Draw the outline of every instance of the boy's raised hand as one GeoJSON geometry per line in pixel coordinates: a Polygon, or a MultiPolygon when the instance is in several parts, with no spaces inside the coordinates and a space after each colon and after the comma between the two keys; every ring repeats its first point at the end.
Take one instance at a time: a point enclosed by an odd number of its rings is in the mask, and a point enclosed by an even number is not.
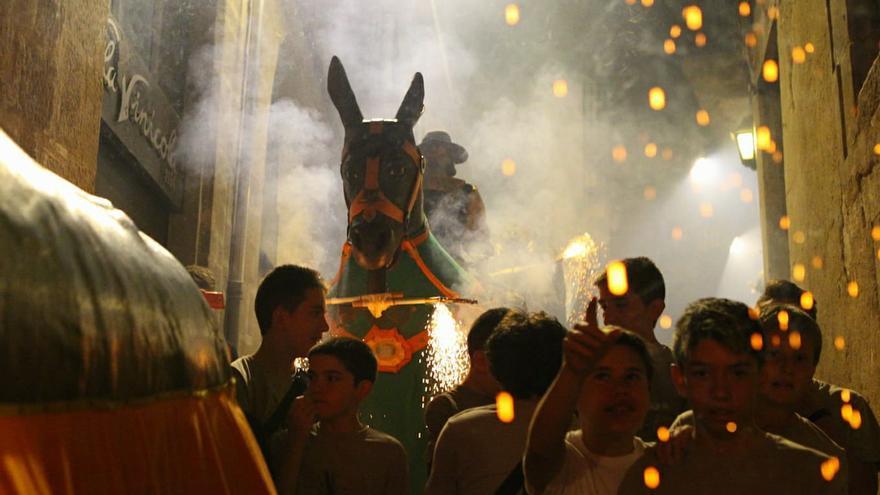
{"type": "Polygon", "coordinates": [[[307,436],[316,420],[316,408],[310,399],[305,396],[300,396],[295,399],[288,413],[287,420],[288,428],[291,434],[298,436],[307,436]]]}
{"type": "Polygon", "coordinates": [[[597,299],[593,296],[588,305],[585,321],[575,324],[574,328],[568,331],[563,344],[564,363],[570,370],[582,375],[586,374],[604,354],[608,348],[619,336],[620,332],[616,330],[606,333],[599,327],[597,319],[597,299]]]}

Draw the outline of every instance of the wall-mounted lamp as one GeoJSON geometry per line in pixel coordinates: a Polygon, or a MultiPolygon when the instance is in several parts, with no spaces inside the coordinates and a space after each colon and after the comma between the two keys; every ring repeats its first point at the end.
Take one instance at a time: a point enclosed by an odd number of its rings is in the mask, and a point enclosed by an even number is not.
{"type": "Polygon", "coordinates": [[[749,128],[736,131],[731,134],[737,145],[738,154],[743,165],[752,169],[756,169],[756,163],[755,154],[756,156],[755,137],[754,132],[752,128],[749,128]]]}

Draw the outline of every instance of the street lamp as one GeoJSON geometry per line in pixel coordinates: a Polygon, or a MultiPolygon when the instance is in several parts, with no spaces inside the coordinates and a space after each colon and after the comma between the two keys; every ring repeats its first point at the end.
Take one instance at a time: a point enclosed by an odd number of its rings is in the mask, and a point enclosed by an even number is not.
{"type": "Polygon", "coordinates": [[[756,162],[755,157],[756,153],[754,132],[752,128],[747,128],[741,130],[735,131],[732,135],[737,145],[738,154],[743,165],[752,169],[756,169],[756,162]]]}

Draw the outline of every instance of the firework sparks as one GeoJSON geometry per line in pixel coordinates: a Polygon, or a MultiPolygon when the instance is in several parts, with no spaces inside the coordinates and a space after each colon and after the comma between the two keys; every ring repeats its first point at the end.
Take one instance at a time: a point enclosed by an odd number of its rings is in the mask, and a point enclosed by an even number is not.
{"type": "Polygon", "coordinates": [[[563,276],[565,285],[565,297],[566,319],[570,326],[583,318],[592,287],[591,282],[596,277],[599,264],[598,255],[598,247],[589,234],[585,233],[570,240],[560,257],[562,261],[563,276]]]}
{"type": "Polygon", "coordinates": [[[428,325],[429,342],[426,350],[428,374],[426,385],[428,395],[435,395],[449,390],[460,384],[464,379],[469,369],[469,360],[467,352],[466,340],[459,324],[446,304],[437,304],[428,325]]]}

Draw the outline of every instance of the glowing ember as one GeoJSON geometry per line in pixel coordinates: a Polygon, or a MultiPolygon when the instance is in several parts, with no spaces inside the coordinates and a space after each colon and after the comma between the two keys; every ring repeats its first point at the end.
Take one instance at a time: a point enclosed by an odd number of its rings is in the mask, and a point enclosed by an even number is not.
{"type": "Polygon", "coordinates": [[[853,409],[852,414],[849,421],[851,427],[856,430],[859,429],[862,423],[861,413],[857,410],[853,409]]]}
{"type": "Polygon", "coordinates": [[[764,63],[762,69],[762,75],[765,81],[771,83],[776,82],[779,76],[779,72],[778,63],[773,59],[767,59],[764,63]]]}
{"type": "Polygon", "coordinates": [[[510,423],[515,419],[514,400],[510,393],[502,391],[496,397],[496,404],[497,416],[500,421],[504,423],[510,423]]]}
{"type": "Polygon", "coordinates": [[[751,335],[750,342],[751,346],[754,350],[759,351],[763,348],[763,336],[759,333],[756,332],[751,335]]]}
{"type": "Polygon", "coordinates": [[[691,5],[684,8],[682,12],[686,24],[689,29],[693,31],[697,31],[702,28],[703,18],[701,8],[695,5],[691,5]]]}
{"type": "Polygon", "coordinates": [[[753,32],[748,32],[745,36],[744,41],[747,46],[751,48],[754,48],[757,44],[757,37],[755,33],[753,32]]]}
{"type": "Polygon", "coordinates": [[[558,98],[566,97],[568,93],[568,85],[566,80],[555,80],[552,87],[553,95],[558,98]]]}
{"type": "Polygon", "coordinates": [[[673,156],[673,151],[669,148],[664,148],[662,151],[661,155],[664,161],[665,160],[671,160],[673,156]]]}
{"type": "Polygon", "coordinates": [[[704,109],[700,109],[696,114],[696,122],[701,126],[705,126],[709,125],[710,121],[710,117],[708,112],[704,109]]]}
{"type": "Polygon", "coordinates": [[[791,349],[796,350],[800,349],[802,342],[802,338],[800,332],[795,330],[790,333],[788,341],[791,349]]]}
{"type": "Polygon", "coordinates": [[[609,292],[614,295],[620,296],[625,294],[628,290],[628,282],[626,268],[624,264],[620,261],[614,261],[609,264],[606,272],[609,292]]]}
{"type": "Polygon", "coordinates": [[[520,19],[520,10],[518,4],[508,4],[505,8],[505,21],[509,26],[513,26],[519,23],[520,19]]]}
{"type": "Polygon", "coordinates": [[[750,319],[754,320],[758,320],[760,316],[760,311],[758,308],[754,307],[748,307],[748,312],[750,319]]]}
{"type": "Polygon", "coordinates": [[[644,152],[645,156],[649,158],[653,158],[657,155],[658,149],[657,145],[654,143],[649,143],[645,145],[644,152]]]}
{"type": "Polygon", "coordinates": [[[681,36],[682,31],[682,27],[676,24],[671,26],[670,31],[669,33],[671,38],[676,39],[681,36]]]}
{"type": "Polygon", "coordinates": [[[806,291],[801,295],[800,300],[800,307],[806,311],[810,311],[814,306],[814,299],[813,295],[810,291],[806,291]]]}
{"type": "Polygon", "coordinates": [[[668,428],[664,426],[662,426],[657,429],[657,437],[660,442],[667,442],[670,438],[670,432],[668,428]]]}
{"type": "Polygon", "coordinates": [[[758,126],[755,132],[756,137],[755,141],[757,149],[766,151],[769,147],[772,139],[770,130],[768,126],[758,126]]]}
{"type": "Polygon", "coordinates": [[[643,192],[643,195],[645,199],[650,201],[651,200],[655,199],[656,197],[657,192],[655,188],[651,186],[646,186],[643,192]]]}
{"type": "Polygon", "coordinates": [[[769,19],[774,20],[778,19],[779,13],[779,8],[775,6],[770,6],[767,11],[767,15],[769,19]]]}
{"type": "Polygon", "coordinates": [[[658,487],[660,483],[660,474],[657,468],[653,466],[649,466],[645,468],[643,476],[645,486],[650,489],[654,489],[658,487]]]}
{"type": "Polygon", "coordinates": [[[847,403],[841,407],[841,416],[844,421],[850,422],[853,414],[853,409],[852,405],[847,403]]]}
{"type": "Polygon", "coordinates": [[[658,111],[664,109],[666,105],[666,97],[665,92],[662,88],[658,87],[652,87],[648,93],[649,105],[653,110],[658,111]]]}
{"type": "Polygon", "coordinates": [[[841,393],[841,400],[845,403],[849,403],[851,400],[851,391],[847,389],[843,389],[841,393]]]}
{"type": "Polygon", "coordinates": [[[645,7],[650,7],[654,4],[654,0],[641,0],[642,5],[645,7]]]}
{"type": "Polygon", "coordinates": [[[781,331],[787,331],[789,327],[789,316],[788,311],[782,310],[777,313],[778,326],[781,331]]]}
{"type": "Polygon", "coordinates": [[[839,470],[840,466],[840,460],[836,457],[831,457],[831,458],[821,463],[820,468],[821,474],[823,478],[827,481],[832,481],[836,475],[839,470]]]}
{"type": "Polygon", "coordinates": [[[431,318],[428,324],[428,332],[429,342],[426,350],[428,374],[428,394],[433,395],[452,389],[463,381],[469,369],[469,361],[465,335],[446,304],[436,304],[431,318]]]}
{"type": "Polygon", "coordinates": [[[659,319],[659,324],[661,328],[666,329],[670,329],[672,325],[672,319],[669,315],[663,314],[659,319]]]}
{"type": "Polygon", "coordinates": [[[790,227],[791,223],[790,219],[787,215],[783,215],[785,216],[780,217],[779,224],[780,229],[784,230],[788,230],[790,227]]]}
{"type": "Polygon", "coordinates": [[[845,347],[845,341],[844,337],[840,336],[836,336],[834,340],[834,345],[837,350],[842,351],[845,347]]]}
{"type": "Polygon", "coordinates": [[[695,35],[695,45],[700,48],[704,47],[707,43],[707,38],[705,34],[701,32],[695,35]]]}
{"type": "Polygon", "coordinates": [[[874,225],[871,231],[871,236],[874,241],[880,241],[880,225],[874,225]]]}
{"type": "Polygon", "coordinates": [[[616,162],[621,163],[625,161],[627,157],[627,150],[625,146],[621,145],[616,145],[612,150],[612,159],[616,162]]]}
{"type": "Polygon", "coordinates": [[[728,432],[731,433],[735,433],[737,430],[737,424],[734,422],[728,422],[725,427],[728,432]]]}
{"type": "Polygon", "coordinates": [[[822,269],[824,265],[824,264],[823,260],[821,256],[815,255],[811,260],[811,265],[816,269],[822,269]]]}
{"type": "Polygon", "coordinates": [[[806,58],[806,53],[804,49],[799,46],[795,46],[792,50],[791,54],[793,63],[796,64],[801,64],[805,62],[806,58]]]}
{"type": "Polygon", "coordinates": [[[851,298],[857,298],[859,295],[859,286],[857,282],[855,281],[851,281],[847,286],[847,292],[851,298]]]}
{"type": "Polygon", "coordinates": [[[501,171],[504,176],[511,176],[515,175],[516,171],[516,163],[511,158],[507,158],[502,160],[501,167],[501,171]]]}
{"type": "Polygon", "coordinates": [[[671,236],[673,240],[681,240],[683,236],[683,231],[681,227],[674,227],[671,232],[671,236]]]}
{"type": "Polygon", "coordinates": [[[806,269],[804,265],[800,263],[796,263],[792,268],[792,275],[793,279],[797,282],[801,282],[805,279],[806,273],[806,269]]]}
{"type": "Polygon", "coordinates": [[[815,49],[814,45],[812,43],[808,42],[804,45],[804,49],[806,53],[810,54],[814,53],[815,49]]]}
{"type": "Polygon", "coordinates": [[[664,50],[665,53],[670,55],[675,53],[676,49],[676,45],[674,40],[672,39],[666,39],[663,46],[664,50]]]}
{"type": "Polygon", "coordinates": [[[740,2],[738,7],[739,15],[743,17],[747,17],[751,15],[751,8],[750,4],[746,1],[741,1],[743,2],[740,2]]]}
{"type": "Polygon", "coordinates": [[[781,345],[781,339],[779,335],[773,335],[771,338],[771,346],[775,348],[779,348],[781,345]]]}
{"type": "Polygon", "coordinates": [[[714,209],[711,203],[705,202],[700,204],[699,209],[700,216],[704,218],[711,218],[714,214],[714,209]]]}

